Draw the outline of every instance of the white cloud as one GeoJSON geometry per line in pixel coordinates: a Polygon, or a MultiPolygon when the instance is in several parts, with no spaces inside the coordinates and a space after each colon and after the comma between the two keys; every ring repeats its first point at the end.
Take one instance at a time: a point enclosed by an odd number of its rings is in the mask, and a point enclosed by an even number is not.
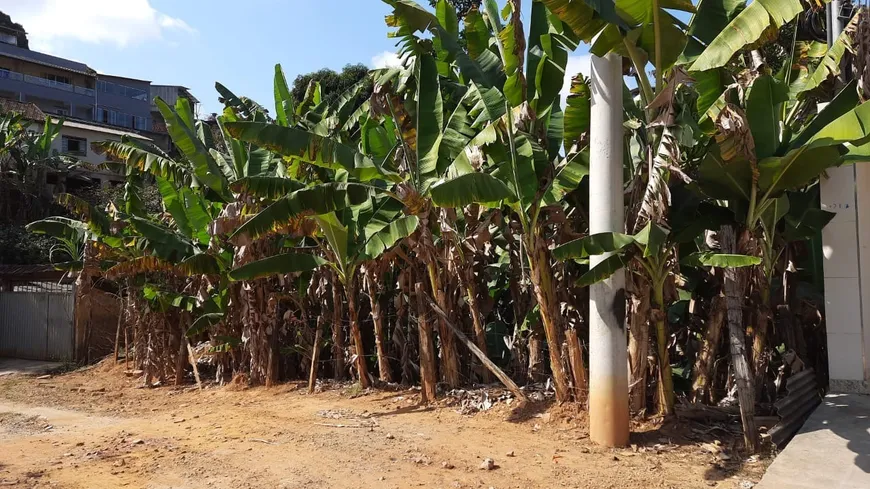
{"type": "Polygon", "coordinates": [[[0,0],[0,8],[25,27],[33,50],[52,52],[66,40],[73,40],[97,44],[113,44],[120,48],[140,43],[164,39],[164,35],[179,32],[190,34],[197,32],[182,19],[169,16],[154,9],[147,0],[0,0]]]}
{"type": "Polygon", "coordinates": [[[562,101],[564,102],[569,94],[572,78],[578,73],[582,73],[584,76],[589,77],[591,73],[591,55],[569,56],[566,67],[565,78],[561,92],[562,101]]]}
{"type": "Polygon", "coordinates": [[[394,52],[385,51],[376,55],[371,58],[370,65],[375,69],[389,68],[396,67],[401,65],[401,58],[394,52]]]}

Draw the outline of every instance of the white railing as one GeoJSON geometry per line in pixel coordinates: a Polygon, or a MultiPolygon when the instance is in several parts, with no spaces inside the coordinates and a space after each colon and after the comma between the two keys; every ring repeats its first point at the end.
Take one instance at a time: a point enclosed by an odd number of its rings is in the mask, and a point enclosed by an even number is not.
{"type": "Polygon", "coordinates": [[[73,92],[73,85],[66,83],[34,76],[30,75],[24,75],[24,80],[25,82],[43,86],[51,88],[54,88],[70,92],[73,92]]]}
{"type": "Polygon", "coordinates": [[[74,87],[75,93],[92,97],[95,95],[95,90],[93,89],[83,87],[75,86],[74,87]]]}
{"type": "Polygon", "coordinates": [[[94,89],[87,88],[44,78],[30,75],[26,75],[13,71],[0,69],[0,79],[7,79],[21,81],[28,83],[75,93],[91,97],[95,95],[94,89]]]}

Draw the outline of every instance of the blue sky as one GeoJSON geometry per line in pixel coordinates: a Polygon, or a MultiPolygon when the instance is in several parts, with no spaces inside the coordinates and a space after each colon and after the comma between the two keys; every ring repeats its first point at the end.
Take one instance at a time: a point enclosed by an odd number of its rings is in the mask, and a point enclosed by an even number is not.
{"type": "MultiPolygon", "coordinates": [[[[359,62],[374,67],[388,60],[394,49],[394,40],[388,38],[384,18],[391,9],[379,0],[248,0],[244,2],[221,0],[0,0],[0,8],[28,30],[32,49],[84,62],[99,72],[149,80],[156,84],[175,84],[188,86],[202,103],[202,116],[220,110],[213,82],[219,81],[238,94],[248,96],[268,107],[273,106],[272,81],[275,63],[281,63],[290,82],[296,75],[327,67],[338,70],[346,64],[359,62]]],[[[569,64],[569,73],[588,72],[588,57],[577,51],[569,64]]]]}

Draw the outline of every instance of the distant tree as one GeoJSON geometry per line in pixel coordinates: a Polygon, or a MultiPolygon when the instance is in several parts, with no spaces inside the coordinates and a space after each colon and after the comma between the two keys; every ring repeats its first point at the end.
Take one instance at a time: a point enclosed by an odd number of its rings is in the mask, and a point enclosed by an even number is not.
{"type": "Polygon", "coordinates": [[[21,24],[13,22],[10,16],[1,11],[0,12],[0,26],[5,27],[11,28],[19,31],[17,38],[18,46],[29,50],[29,44],[25,29],[21,24]]]}
{"type": "MultiPolygon", "coordinates": [[[[333,102],[345,91],[368,76],[369,68],[363,64],[347,64],[339,74],[332,69],[326,68],[310,73],[297,76],[292,85],[291,93],[296,104],[303,100],[308,86],[311,81],[320,82],[323,101],[329,104],[333,102]]],[[[371,86],[369,85],[359,95],[360,101],[364,100],[371,95],[371,86]]]]}
{"type": "MultiPolygon", "coordinates": [[[[459,19],[462,20],[468,12],[470,10],[473,8],[479,8],[483,0],[448,0],[448,3],[452,4],[456,11],[459,19]]],[[[435,7],[438,0],[429,0],[430,6],[435,7]]]]}

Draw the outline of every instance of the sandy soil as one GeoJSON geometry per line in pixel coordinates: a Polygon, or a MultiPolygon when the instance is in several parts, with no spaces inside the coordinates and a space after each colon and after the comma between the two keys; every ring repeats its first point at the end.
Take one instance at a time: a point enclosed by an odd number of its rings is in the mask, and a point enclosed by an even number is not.
{"type": "Polygon", "coordinates": [[[102,366],[89,370],[43,379],[20,377],[0,379],[0,486],[28,488],[323,488],[623,488],[747,488],[759,480],[770,459],[742,456],[734,447],[733,427],[695,425],[684,421],[673,425],[637,424],[630,448],[610,451],[589,442],[585,414],[575,408],[534,405],[517,410],[503,403],[473,415],[464,415],[448,402],[434,408],[419,408],[417,391],[376,391],[353,398],[354,389],[340,387],[308,396],[302,384],[290,384],[267,390],[212,386],[204,390],[171,388],[141,389],[139,380],[125,375],[120,367],[102,366]],[[480,468],[487,457],[495,462],[491,471],[480,468]]]}

